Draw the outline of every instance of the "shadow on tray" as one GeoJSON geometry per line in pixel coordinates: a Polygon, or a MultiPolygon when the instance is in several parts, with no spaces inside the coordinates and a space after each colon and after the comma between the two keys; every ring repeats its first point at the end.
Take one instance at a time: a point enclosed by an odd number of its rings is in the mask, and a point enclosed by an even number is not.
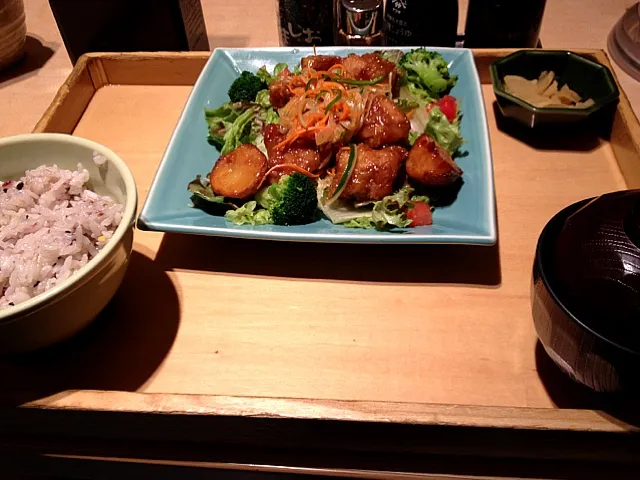
{"type": "Polygon", "coordinates": [[[26,38],[24,49],[24,56],[17,63],[6,70],[0,73],[0,88],[6,87],[18,81],[28,78],[32,76],[49,61],[59,47],[59,44],[43,43],[43,39],[30,33],[26,38]]]}
{"type": "Polygon", "coordinates": [[[425,245],[370,245],[282,242],[171,234],[165,234],[155,261],[166,270],[197,270],[228,274],[360,282],[403,283],[466,284],[492,287],[500,285],[501,279],[499,246],[425,245]]]}
{"type": "Polygon", "coordinates": [[[537,150],[589,152],[599,147],[603,140],[609,139],[613,122],[614,110],[600,112],[593,120],[589,120],[573,125],[555,125],[546,127],[542,126],[532,129],[503,116],[499,109],[497,102],[493,102],[493,108],[497,126],[500,131],[537,150]]]}
{"type": "Polygon", "coordinates": [[[537,371],[543,385],[552,401],[560,408],[575,409],[587,409],[600,411],[602,415],[615,422],[617,420],[631,425],[640,426],[640,413],[637,409],[638,401],[638,395],[616,395],[597,393],[569,378],[565,373],[560,370],[547,354],[542,345],[538,340],[535,353],[537,371]]]}
{"type": "Polygon", "coordinates": [[[17,392],[17,398],[3,397],[3,401],[19,404],[68,390],[83,389],[135,391],[151,378],[170,350],[178,329],[180,314],[178,295],[169,277],[150,258],[134,251],[123,284],[111,302],[90,326],[72,339],[51,349],[19,358],[0,359],[0,379],[4,392],[17,392]]]}

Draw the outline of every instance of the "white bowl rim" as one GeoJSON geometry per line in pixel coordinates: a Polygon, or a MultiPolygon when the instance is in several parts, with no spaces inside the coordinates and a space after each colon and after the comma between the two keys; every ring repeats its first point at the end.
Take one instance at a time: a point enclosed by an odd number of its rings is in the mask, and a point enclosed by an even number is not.
{"type": "Polygon", "coordinates": [[[99,253],[65,281],[38,295],[24,302],[0,310],[0,323],[7,323],[46,306],[49,302],[59,296],[63,297],[70,293],[93,272],[101,268],[103,260],[111,255],[123,238],[128,229],[133,228],[138,202],[136,185],[133,175],[124,160],[112,150],[94,141],[62,133],[29,133],[0,138],[0,148],[4,146],[23,143],[46,142],[70,143],[86,148],[104,155],[115,166],[122,178],[125,188],[125,199],[122,219],[111,238],[99,253]]]}

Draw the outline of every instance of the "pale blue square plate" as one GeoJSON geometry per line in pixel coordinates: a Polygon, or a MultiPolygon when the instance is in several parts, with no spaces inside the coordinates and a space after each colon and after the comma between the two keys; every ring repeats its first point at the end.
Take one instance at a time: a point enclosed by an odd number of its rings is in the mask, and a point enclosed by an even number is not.
{"type": "MultiPolygon", "coordinates": [[[[228,100],[227,89],[242,70],[255,71],[265,64],[271,69],[279,62],[286,62],[292,67],[299,63],[301,57],[312,54],[312,49],[263,48],[259,49],[216,49],[208,61],[194,87],[172,136],[138,220],[138,229],[145,230],[256,239],[345,243],[405,243],[440,244],[445,243],[487,245],[495,244],[497,239],[495,199],[491,150],[486,115],[480,82],[471,51],[466,49],[436,48],[450,64],[450,71],[460,77],[452,92],[459,100],[463,114],[461,129],[466,142],[463,148],[469,154],[457,160],[464,172],[464,183],[455,201],[449,206],[435,209],[432,226],[402,229],[393,232],[353,229],[333,224],[325,219],[303,226],[238,226],[228,222],[221,216],[213,216],[191,206],[187,184],[197,175],[209,172],[219,155],[216,149],[207,142],[207,125],[204,118],[204,108],[214,108],[228,100]]],[[[372,48],[317,48],[319,54],[333,54],[345,56],[349,53],[364,53],[376,50],[372,48]]]]}

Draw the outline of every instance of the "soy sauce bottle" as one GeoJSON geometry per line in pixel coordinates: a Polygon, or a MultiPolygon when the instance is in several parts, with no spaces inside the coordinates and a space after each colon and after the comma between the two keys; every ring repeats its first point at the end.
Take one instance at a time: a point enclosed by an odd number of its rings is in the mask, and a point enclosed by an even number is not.
{"type": "Polygon", "coordinates": [[[334,0],[277,0],[278,25],[281,46],[329,46],[334,44],[334,0]]]}
{"type": "Polygon", "coordinates": [[[385,18],[385,25],[387,44],[391,46],[435,46],[454,47],[456,42],[459,10],[458,0],[387,0],[385,18]]]}

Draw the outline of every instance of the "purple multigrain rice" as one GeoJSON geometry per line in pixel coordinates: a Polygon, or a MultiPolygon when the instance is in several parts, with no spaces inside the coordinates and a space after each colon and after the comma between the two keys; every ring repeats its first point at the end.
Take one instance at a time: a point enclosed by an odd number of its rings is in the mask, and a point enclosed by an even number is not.
{"type": "Polygon", "coordinates": [[[48,290],[71,276],[95,256],[109,240],[122,219],[123,206],[107,196],[101,196],[85,187],[90,175],[80,164],[76,171],[61,169],[54,165],[40,167],[26,172],[24,177],[17,181],[4,182],[0,191],[0,286],[2,293],[0,308],[16,305],[48,290]]]}

